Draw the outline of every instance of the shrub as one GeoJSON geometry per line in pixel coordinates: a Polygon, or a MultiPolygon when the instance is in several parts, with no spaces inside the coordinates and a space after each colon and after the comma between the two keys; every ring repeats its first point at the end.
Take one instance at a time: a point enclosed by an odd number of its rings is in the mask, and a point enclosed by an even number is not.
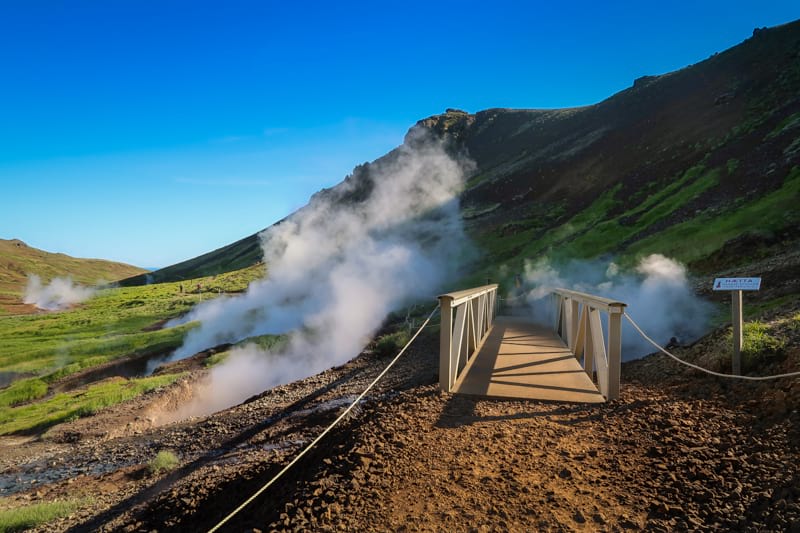
{"type": "Polygon", "coordinates": [[[163,450],[158,452],[157,456],[148,463],[148,469],[151,474],[158,474],[164,472],[168,472],[175,469],[179,465],[179,460],[174,452],[167,450],[163,450]]]}
{"type": "Polygon", "coordinates": [[[384,335],[377,339],[375,346],[375,351],[379,356],[384,357],[391,355],[396,355],[406,344],[409,340],[410,336],[408,332],[404,330],[401,330],[393,333],[384,335]]]}

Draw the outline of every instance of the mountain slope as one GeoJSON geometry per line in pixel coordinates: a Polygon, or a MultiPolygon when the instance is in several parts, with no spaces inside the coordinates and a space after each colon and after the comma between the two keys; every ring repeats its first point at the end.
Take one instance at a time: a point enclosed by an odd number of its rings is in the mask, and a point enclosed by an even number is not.
{"type": "Polygon", "coordinates": [[[546,253],[569,257],[594,257],[604,254],[636,255],[660,250],[701,266],[702,260],[721,250],[726,242],[748,231],[779,244],[794,237],[799,220],[797,206],[800,158],[800,22],[757,32],[741,45],[677,72],[636,80],[634,86],[598,104],[578,109],[545,111],[491,109],[472,115],[453,111],[421,121],[418,125],[448,137],[473,157],[479,169],[463,195],[463,207],[476,237],[492,252],[492,264],[546,253]]]}
{"type": "Polygon", "coordinates": [[[186,280],[238,270],[259,263],[262,259],[262,251],[258,234],[254,234],[233,243],[202,255],[158,270],[151,273],[144,273],[122,280],[119,285],[126,286],[135,286],[144,284],[186,280]]]}
{"type": "Polygon", "coordinates": [[[76,282],[92,285],[100,281],[114,281],[144,272],[144,269],[125,264],[96,259],[81,259],[58,253],[51,253],[31,247],[18,239],[10,240],[0,239],[0,314],[9,313],[28,312],[33,309],[21,302],[29,274],[37,274],[45,282],[55,277],[71,276],[76,282]]]}
{"type": "MultiPolygon", "coordinates": [[[[472,114],[455,110],[420,121],[413,129],[424,128],[446,139],[453,152],[468,154],[477,164],[462,196],[462,210],[472,236],[484,251],[475,278],[493,277],[501,264],[518,268],[524,259],[546,255],[557,258],[589,258],[612,254],[631,264],[638,255],[660,251],[687,262],[696,270],[710,270],[744,264],[796,246],[800,218],[796,206],[800,187],[800,21],[773,28],[757,30],[740,45],[676,72],[637,79],[632,87],[592,106],[558,110],[491,109],[472,114]]],[[[155,280],[171,280],[220,272],[260,261],[256,235],[227,247],[153,274],[155,280]]],[[[340,186],[320,192],[344,203],[363,200],[370,192],[370,164],[359,166],[340,186]]],[[[393,157],[392,151],[377,161],[393,157]]]]}

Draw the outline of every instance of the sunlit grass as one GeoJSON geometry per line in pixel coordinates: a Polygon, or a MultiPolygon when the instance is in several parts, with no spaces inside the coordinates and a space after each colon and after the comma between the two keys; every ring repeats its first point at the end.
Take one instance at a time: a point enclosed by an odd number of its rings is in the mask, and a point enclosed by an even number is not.
{"type": "Polygon", "coordinates": [[[142,393],[170,384],[180,377],[179,373],[136,379],[115,378],[83,389],[55,395],[45,400],[16,407],[0,407],[0,435],[34,430],[40,431],[55,424],[93,414],[100,410],[120,403],[135,397],[142,393]]]}
{"type": "Polygon", "coordinates": [[[91,503],[91,498],[82,498],[57,501],[36,503],[20,507],[0,510],[0,533],[7,533],[23,531],[45,524],[53,520],[70,515],[79,508],[91,503]]]}
{"type": "Polygon", "coordinates": [[[127,355],[145,354],[160,350],[170,350],[179,346],[189,326],[179,328],[159,329],[155,327],[158,322],[183,315],[200,301],[212,298],[223,292],[241,291],[264,270],[254,269],[180,283],[168,283],[147,286],[105,289],[77,309],[46,314],[7,317],[0,321],[0,371],[35,373],[39,377],[50,376],[47,381],[127,355]],[[199,294],[186,293],[199,284],[203,289],[199,294]]]}

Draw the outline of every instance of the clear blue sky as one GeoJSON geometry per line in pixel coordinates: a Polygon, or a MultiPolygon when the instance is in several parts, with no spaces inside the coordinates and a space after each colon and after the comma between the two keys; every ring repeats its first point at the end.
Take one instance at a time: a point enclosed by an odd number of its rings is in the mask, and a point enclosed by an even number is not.
{"type": "Polygon", "coordinates": [[[754,27],[771,26],[800,18],[800,3],[793,1],[592,2],[315,2],[119,0],[71,1],[0,0],[0,238],[19,238],[36,247],[82,257],[101,257],[148,267],[165,266],[201,254],[260,230],[304,204],[312,192],[339,182],[357,164],[374,159],[399,144],[408,128],[419,119],[455,107],[472,112],[491,107],[548,108],[593,104],[630,85],[637,76],[667,72],[702,60],[749,37],[754,27]]]}

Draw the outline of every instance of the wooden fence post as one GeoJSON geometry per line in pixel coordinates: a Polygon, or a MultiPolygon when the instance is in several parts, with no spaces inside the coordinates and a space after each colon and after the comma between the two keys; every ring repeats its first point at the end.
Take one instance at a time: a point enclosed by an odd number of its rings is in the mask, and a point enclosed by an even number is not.
{"type": "Polygon", "coordinates": [[[449,393],[452,387],[451,379],[450,362],[452,347],[452,303],[453,299],[447,295],[439,296],[441,321],[440,330],[440,354],[439,377],[440,388],[449,393]]]}

